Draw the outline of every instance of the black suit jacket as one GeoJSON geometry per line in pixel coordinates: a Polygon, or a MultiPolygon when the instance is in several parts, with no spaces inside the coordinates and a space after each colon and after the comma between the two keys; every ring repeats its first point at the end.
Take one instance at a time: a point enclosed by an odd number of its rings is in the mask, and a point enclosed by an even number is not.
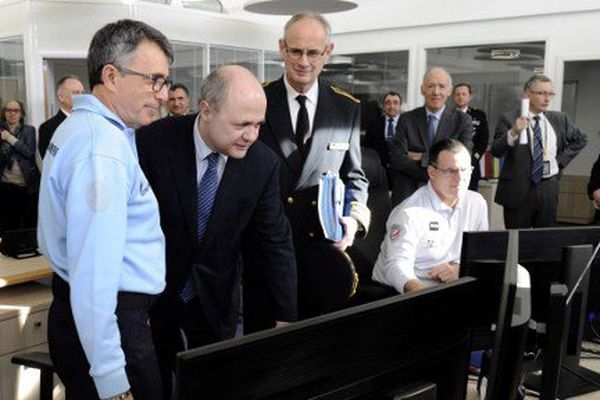
{"type": "Polygon", "coordinates": [[[468,107],[466,113],[472,118],[473,134],[472,138],[473,142],[472,154],[474,161],[478,161],[486,150],[488,145],[489,137],[489,128],[485,112],[479,109],[471,107],[468,107]]]}
{"type": "Polygon", "coordinates": [[[240,251],[243,235],[251,234],[255,252],[260,253],[264,262],[266,285],[273,294],[276,320],[291,321],[296,320],[296,268],[289,224],[283,209],[278,184],[279,163],[276,156],[261,142],[254,143],[243,160],[229,157],[219,185],[206,235],[200,248],[197,244],[197,174],[193,136],[193,127],[196,116],[167,117],[139,130],[137,140],[140,163],[158,199],[161,218],[161,225],[166,238],[167,287],[163,296],[176,295],[191,272],[207,323],[219,339],[233,337],[239,305],[239,284],[241,277],[240,251]]]}
{"type": "Polygon", "coordinates": [[[390,147],[384,135],[388,117],[384,115],[373,121],[367,125],[365,135],[363,141],[363,146],[369,148],[374,149],[377,153],[381,162],[382,166],[387,167],[389,163],[390,155],[390,147]]]}
{"type": "MultiPolygon", "coordinates": [[[[492,155],[497,158],[504,157],[495,198],[495,202],[506,207],[515,208],[519,207],[525,200],[531,184],[532,155],[529,143],[520,145],[518,140],[512,147],[508,144],[507,135],[517,117],[520,115],[520,111],[512,111],[501,116],[496,127],[494,141],[491,148],[492,155]]],[[[585,147],[587,141],[585,134],[575,127],[565,113],[548,111],[544,114],[552,126],[556,135],[557,153],[556,157],[560,171],[585,147]]]]}
{"type": "Polygon", "coordinates": [[[38,144],[38,149],[42,160],[44,156],[51,139],[55,131],[61,123],[65,120],[67,116],[59,109],[58,113],[54,116],[40,125],[39,129],[38,144]]]}
{"type": "MultiPolygon", "coordinates": [[[[366,205],[368,194],[368,183],[361,166],[360,133],[360,109],[359,102],[319,79],[319,94],[308,155],[303,163],[294,140],[294,130],[291,123],[286,88],[282,78],[265,86],[265,91],[268,103],[265,122],[261,127],[259,139],[270,147],[281,158],[281,191],[286,200],[290,221],[294,230],[294,240],[302,242],[311,234],[319,236],[320,228],[315,207],[311,202],[316,199],[316,188],[322,173],[329,171],[338,172],[346,187],[345,202],[347,216],[352,201],[366,205]],[[290,211],[292,205],[295,210],[290,211]]],[[[367,230],[368,226],[368,214],[365,219],[354,215],[367,230]]]]}
{"type": "MultiPolygon", "coordinates": [[[[412,194],[417,188],[428,180],[426,169],[429,162],[429,151],[430,147],[427,132],[427,119],[426,108],[422,106],[405,113],[401,114],[392,143],[390,162],[391,168],[396,171],[393,189],[394,195],[398,200],[394,201],[394,205],[412,194]],[[408,156],[408,151],[423,153],[421,161],[414,161],[408,156]]],[[[470,151],[473,145],[472,138],[472,121],[469,115],[446,106],[439,123],[434,142],[450,138],[462,141],[470,151]]]]}

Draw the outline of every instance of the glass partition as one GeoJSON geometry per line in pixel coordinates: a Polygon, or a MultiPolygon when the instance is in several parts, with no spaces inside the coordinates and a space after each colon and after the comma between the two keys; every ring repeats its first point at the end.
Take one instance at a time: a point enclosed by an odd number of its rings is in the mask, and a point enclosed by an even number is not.
{"type": "Polygon", "coordinates": [[[0,39],[0,105],[2,105],[7,101],[13,99],[19,100],[27,104],[26,97],[25,70],[24,61],[23,41],[21,37],[14,37],[10,38],[4,38],[0,39]]]}
{"type": "Polygon", "coordinates": [[[256,75],[260,79],[260,61],[261,50],[234,47],[224,46],[214,46],[210,45],[210,71],[211,71],[225,65],[233,64],[240,65],[248,69],[256,75]]]}

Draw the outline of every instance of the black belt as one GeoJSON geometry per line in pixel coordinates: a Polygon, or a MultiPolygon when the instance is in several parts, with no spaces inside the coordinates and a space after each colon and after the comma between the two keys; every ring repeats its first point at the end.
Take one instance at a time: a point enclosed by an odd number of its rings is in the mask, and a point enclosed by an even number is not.
{"type": "MultiPolygon", "coordinates": [[[[154,302],[157,296],[148,294],[133,292],[118,292],[117,303],[117,310],[136,309],[149,309],[154,302]]],[[[52,289],[54,297],[66,301],[70,301],[70,285],[54,272],[52,283],[52,289]]]]}

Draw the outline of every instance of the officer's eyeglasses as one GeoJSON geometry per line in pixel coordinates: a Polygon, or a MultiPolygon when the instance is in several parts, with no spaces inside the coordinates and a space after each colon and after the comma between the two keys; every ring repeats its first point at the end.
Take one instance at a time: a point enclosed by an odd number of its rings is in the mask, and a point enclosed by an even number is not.
{"type": "Polygon", "coordinates": [[[168,89],[172,86],[173,82],[162,75],[158,74],[147,74],[131,70],[127,68],[114,64],[113,64],[117,70],[121,72],[124,75],[128,75],[139,76],[144,78],[148,80],[152,83],[152,90],[157,93],[166,87],[168,91],[168,89]]]}
{"type": "Polygon", "coordinates": [[[447,177],[456,176],[460,174],[463,175],[467,174],[471,174],[474,169],[472,166],[467,168],[441,168],[433,164],[431,164],[432,167],[441,172],[443,176],[447,177]]]}
{"type": "Polygon", "coordinates": [[[287,44],[287,42],[283,42],[285,43],[285,48],[287,53],[292,59],[297,60],[301,59],[305,54],[309,61],[316,61],[326,53],[327,49],[327,44],[322,51],[314,49],[304,50],[296,48],[290,48],[287,44]]]}

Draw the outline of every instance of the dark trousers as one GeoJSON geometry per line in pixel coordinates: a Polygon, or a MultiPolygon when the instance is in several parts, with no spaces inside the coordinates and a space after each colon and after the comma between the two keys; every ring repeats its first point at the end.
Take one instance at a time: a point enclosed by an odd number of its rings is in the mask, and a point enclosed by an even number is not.
{"type": "Polygon", "coordinates": [[[559,189],[558,179],[553,177],[543,181],[537,185],[531,185],[527,194],[526,199],[520,207],[514,208],[504,207],[504,221],[507,229],[539,228],[544,227],[552,227],[556,225],[556,217],[559,189]]]}
{"type": "Polygon", "coordinates": [[[37,224],[37,193],[28,193],[28,188],[24,186],[19,186],[6,183],[0,183],[0,234],[2,231],[26,228],[34,228],[37,224]]]}
{"type": "MultiPolygon", "coordinates": [[[[76,399],[87,400],[99,398],[94,382],[89,374],[90,366],[80,341],[74,321],[70,304],[67,284],[55,275],[53,285],[54,298],[49,311],[48,322],[48,340],[51,358],[58,375],[65,386],[67,400],[76,399]]],[[[124,307],[118,306],[116,313],[119,331],[121,336],[121,347],[125,355],[127,376],[131,387],[131,391],[135,399],[147,400],[161,400],[162,386],[148,322],[149,302],[147,307],[128,306],[124,307]]]]}
{"type": "Polygon", "coordinates": [[[163,384],[162,399],[167,400],[171,399],[173,388],[173,379],[177,352],[198,347],[219,341],[220,339],[214,335],[208,327],[199,299],[196,297],[186,304],[183,304],[176,294],[165,294],[161,295],[150,311],[150,321],[152,334],[163,384]]]}

